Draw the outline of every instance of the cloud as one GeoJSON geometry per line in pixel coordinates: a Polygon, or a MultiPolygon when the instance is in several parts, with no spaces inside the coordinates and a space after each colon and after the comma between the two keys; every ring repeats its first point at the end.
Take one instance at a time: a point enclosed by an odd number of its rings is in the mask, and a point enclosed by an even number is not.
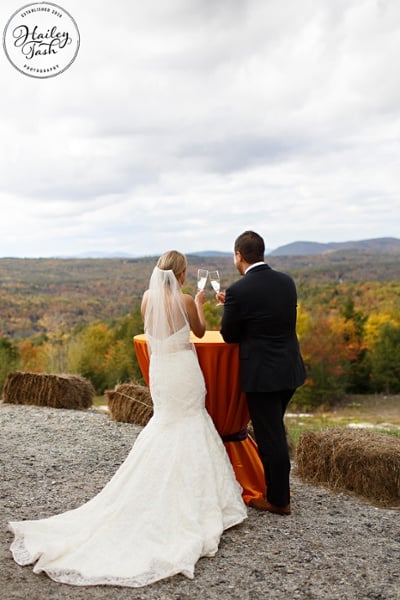
{"type": "MultiPolygon", "coordinates": [[[[0,100],[0,204],[10,217],[0,224],[0,255],[52,255],[103,249],[153,255],[173,246],[188,252],[205,248],[230,249],[235,236],[247,227],[261,230],[271,248],[299,239],[329,241],[398,235],[399,209],[398,141],[400,130],[400,75],[396,66],[400,48],[400,5],[394,0],[339,0],[334,3],[306,0],[294,3],[254,0],[241,1],[173,0],[164,5],[153,0],[137,5],[120,0],[113,3],[70,0],[68,8],[81,30],[81,47],[75,63],[60,76],[41,81],[21,75],[3,57],[0,68],[4,88],[0,100]]],[[[15,1],[7,0],[1,8],[4,22],[15,9],[15,1]]]]}

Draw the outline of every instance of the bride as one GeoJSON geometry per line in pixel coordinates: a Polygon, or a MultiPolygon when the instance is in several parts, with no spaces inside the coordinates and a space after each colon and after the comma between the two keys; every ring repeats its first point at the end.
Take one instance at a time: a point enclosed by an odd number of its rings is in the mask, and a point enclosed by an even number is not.
{"type": "Polygon", "coordinates": [[[180,573],[193,579],[195,564],[200,557],[215,555],[223,531],[246,519],[246,509],[241,497],[241,492],[222,442],[205,407],[205,384],[194,349],[189,341],[190,328],[199,338],[205,334],[205,322],[203,310],[204,292],[198,292],[194,299],[181,291],[187,265],[185,256],[175,251],[170,251],[161,256],[151,276],[149,288],[143,297],[142,308],[150,355],[150,386],[155,414],[139,435],[127,458],[103,490],[88,502],[76,509],[41,520],[11,522],[8,526],[15,536],[11,549],[15,561],[21,565],[34,564],[34,573],[44,572],[55,581],[75,585],[115,585],[137,587],[180,573]]]}

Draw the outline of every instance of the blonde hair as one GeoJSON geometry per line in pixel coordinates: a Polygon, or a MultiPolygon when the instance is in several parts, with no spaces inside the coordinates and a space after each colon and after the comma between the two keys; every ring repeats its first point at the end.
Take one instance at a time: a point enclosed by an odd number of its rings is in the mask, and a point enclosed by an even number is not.
{"type": "Polygon", "coordinates": [[[166,251],[163,255],[161,255],[157,263],[157,267],[162,270],[172,270],[176,278],[177,278],[186,270],[187,266],[187,261],[186,256],[176,250],[166,251]]]}

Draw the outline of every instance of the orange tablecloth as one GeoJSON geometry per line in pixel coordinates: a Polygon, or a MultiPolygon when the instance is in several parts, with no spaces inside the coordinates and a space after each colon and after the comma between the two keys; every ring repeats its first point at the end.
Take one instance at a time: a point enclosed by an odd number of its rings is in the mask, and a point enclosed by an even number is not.
{"type": "MultiPolygon", "coordinates": [[[[207,331],[203,338],[192,337],[197,353],[200,365],[204,375],[207,389],[206,402],[206,407],[214,422],[217,430],[221,436],[226,436],[246,429],[249,421],[249,415],[244,394],[240,393],[239,378],[239,353],[237,344],[226,344],[218,331],[207,331]]],[[[241,441],[232,441],[224,442],[228,454],[231,461],[238,481],[243,489],[243,499],[248,504],[250,499],[263,497],[265,493],[265,483],[263,469],[254,440],[249,436],[241,441]]],[[[134,336],[134,344],[139,366],[147,385],[149,385],[149,360],[145,334],[134,336]]]]}

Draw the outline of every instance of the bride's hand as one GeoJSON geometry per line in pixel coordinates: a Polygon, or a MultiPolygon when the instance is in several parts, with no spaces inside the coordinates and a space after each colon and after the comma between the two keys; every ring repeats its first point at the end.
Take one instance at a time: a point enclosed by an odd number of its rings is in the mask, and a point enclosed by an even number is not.
{"type": "Polygon", "coordinates": [[[194,299],[197,305],[198,304],[203,305],[206,299],[206,295],[204,291],[203,290],[199,290],[196,294],[194,299]]]}

